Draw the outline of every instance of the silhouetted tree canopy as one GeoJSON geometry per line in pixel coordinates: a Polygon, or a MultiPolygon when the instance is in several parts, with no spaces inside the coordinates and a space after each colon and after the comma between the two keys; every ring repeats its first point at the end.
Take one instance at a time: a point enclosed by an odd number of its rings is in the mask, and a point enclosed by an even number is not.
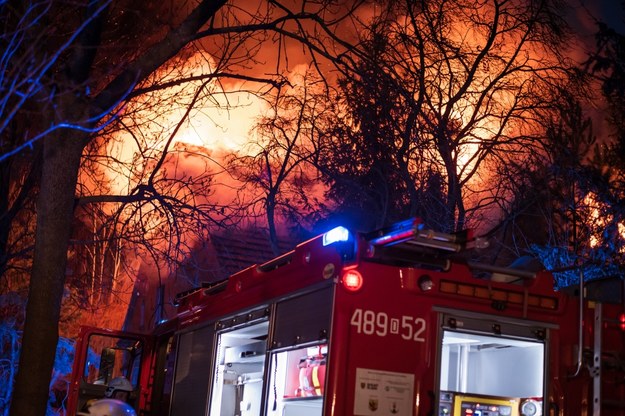
{"type": "Polygon", "coordinates": [[[78,301],[107,299],[118,265],[135,243],[145,247],[149,256],[175,261],[192,243],[187,240],[189,231],[201,238],[207,225],[221,221],[228,213],[206,201],[212,182],[210,170],[191,172],[183,166],[185,150],[177,147],[174,139],[200,102],[219,103],[218,95],[223,95],[222,108],[229,109],[228,88],[260,96],[283,85],[294,44],[305,50],[314,66],[334,61],[338,70],[345,71],[345,63],[336,57],[350,45],[340,39],[342,14],[349,17],[362,2],[306,2],[295,8],[275,1],[246,2],[202,1],[195,3],[164,2],[158,4],[110,0],[75,2],[37,0],[0,2],[2,61],[0,120],[2,187],[0,238],[4,268],[17,266],[30,272],[20,363],[10,412],[16,415],[45,414],[66,284],[67,264],[80,266],[71,282],[78,289],[81,283],[91,291],[78,301]],[[157,120],[131,116],[135,113],[169,111],[171,106],[181,109],[173,128],[158,130],[157,120]],[[108,152],[123,129],[133,150],[130,159],[114,159],[108,152]],[[183,66],[193,57],[207,56],[196,73],[184,73],[183,66]],[[160,95],[158,102],[150,101],[151,94],[178,88],[169,104],[160,95]],[[106,184],[105,178],[112,171],[127,181],[123,184],[106,184]],[[69,251],[72,262],[68,263],[69,242],[86,244],[84,250],[69,251]],[[93,231],[91,238],[75,231],[74,224],[93,231]],[[257,69],[269,62],[275,63],[271,71],[257,69]]]}

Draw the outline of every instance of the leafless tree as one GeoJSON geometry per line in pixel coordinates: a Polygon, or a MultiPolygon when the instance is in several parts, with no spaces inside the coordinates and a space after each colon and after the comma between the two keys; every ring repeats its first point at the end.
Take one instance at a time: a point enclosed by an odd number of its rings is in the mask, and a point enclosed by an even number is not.
{"type": "Polygon", "coordinates": [[[541,130],[536,122],[537,112],[553,104],[552,92],[567,76],[570,65],[562,53],[567,33],[559,3],[549,0],[526,1],[508,0],[493,0],[478,2],[458,0],[401,1],[379,6],[375,21],[363,35],[363,52],[359,57],[359,76],[343,80],[349,107],[355,109],[350,115],[354,127],[350,147],[377,146],[385,159],[378,159],[377,172],[392,172],[385,184],[394,192],[395,205],[409,208],[413,216],[423,204],[430,185],[440,196],[429,201],[428,211],[444,214],[432,219],[438,228],[453,230],[465,227],[470,220],[474,227],[479,218],[476,214],[496,205],[501,198],[510,197],[502,194],[501,179],[487,174],[494,168],[521,159],[538,147],[541,130]]]}
{"type": "Polygon", "coordinates": [[[254,128],[250,142],[239,151],[232,154],[228,159],[229,172],[241,183],[238,191],[240,208],[248,219],[257,218],[266,225],[274,254],[280,254],[277,224],[282,223],[301,228],[309,228],[314,221],[313,217],[322,211],[324,191],[315,162],[319,154],[315,137],[319,129],[325,129],[329,121],[332,107],[328,105],[328,94],[325,83],[309,71],[303,74],[294,76],[292,87],[281,89],[264,116],[260,117],[254,128]]]}
{"type": "MultiPolygon", "coordinates": [[[[338,36],[344,29],[345,16],[351,16],[360,2],[346,6],[341,2],[303,2],[293,9],[278,1],[261,1],[253,5],[248,2],[204,1],[192,4],[165,4],[154,10],[126,1],[55,2],[42,0],[38,1],[0,3],[0,18],[4,23],[1,41],[3,48],[0,107],[1,163],[12,165],[31,152],[20,177],[11,179],[4,191],[20,188],[6,197],[5,212],[20,208],[22,186],[32,178],[35,185],[25,193],[36,198],[36,227],[22,350],[10,414],[21,415],[44,414],[48,395],[48,387],[58,335],[58,324],[64,291],[68,247],[77,208],[90,204],[113,204],[112,217],[121,221],[122,229],[110,228],[121,233],[128,218],[139,218],[139,228],[150,236],[166,238],[177,231],[176,216],[190,214],[206,220],[213,217],[193,201],[188,181],[164,172],[176,130],[165,136],[162,157],[154,154],[146,163],[150,170],[140,170],[125,194],[86,194],[77,186],[87,153],[90,164],[99,161],[89,150],[104,148],[107,138],[98,133],[118,128],[127,104],[144,94],[193,81],[201,84],[191,94],[198,99],[212,94],[201,86],[210,82],[238,82],[240,87],[260,94],[282,84],[292,46],[300,44],[318,68],[329,57],[343,70],[339,57],[349,45],[338,36]],[[193,55],[198,49],[212,55],[213,65],[201,72],[184,77],[163,77],[159,70],[174,59],[193,55]],[[142,221],[146,210],[161,220],[162,230],[142,221]],[[258,76],[254,69],[273,61],[273,69],[258,76]],[[262,57],[268,44],[276,54],[262,57]],[[101,146],[90,147],[94,140],[102,140],[101,146]],[[31,157],[38,157],[37,163],[29,163],[31,157]]],[[[14,217],[2,225],[7,242],[16,224],[14,217]]],[[[200,180],[208,185],[209,177],[200,180]]]]}
{"type": "MultiPolygon", "coordinates": [[[[583,268],[585,278],[591,279],[609,276],[622,275],[624,230],[623,211],[623,167],[618,163],[619,157],[614,151],[618,146],[618,138],[598,135],[593,128],[593,120],[582,104],[566,92],[562,104],[554,110],[554,117],[549,121],[545,142],[547,157],[536,165],[542,168],[535,170],[526,168],[526,172],[533,172],[527,184],[540,191],[535,193],[533,208],[541,206],[540,215],[533,221],[544,224],[542,228],[545,232],[542,239],[532,241],[530,248],[550,269],[566,271],[556,274],[558,285],[563,286],[576,283],[580,275],[578,267],[583,268]]],[[[518,198],[527,204],[528,199],[518,198]]]]}
{"type": "Polygon", "coordinates": [[[542,118],[545,133],[540,142],[544,150],[518,164],[510,164],[497,170],[498,175],[512,179],[506,182],[510,188],[507,193],[515,197],[506,204],[502,204],[503,220],[491,233],[501,239],[503,249],[518,254],[530,252],[541,260],[547,268],[562,271],[555,274],[557,285],[564,286],[578,282],[581,268],[588,279],[610,276],[622,275],[624,223],[623,197],[624,193],[622,106],[622,48],[623,38],[603,23],[597,22],[597,48],[580,68],[579,76],[586,88],[580,89],[575,87],[563,89],[552,107],[543,111],[542,118]]]}

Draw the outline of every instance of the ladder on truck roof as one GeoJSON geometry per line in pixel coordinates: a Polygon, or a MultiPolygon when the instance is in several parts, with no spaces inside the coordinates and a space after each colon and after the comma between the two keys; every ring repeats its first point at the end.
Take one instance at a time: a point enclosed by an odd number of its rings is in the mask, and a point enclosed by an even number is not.
{"type": "Polygon", "coordinates": [[[450,252],[458,252],[465,248],[469,242],[473,241],[472,234],[469,230],[462,231],[458,233],[445,233],[427,229],[418,217],[400,222],[365,235],[365,239],[373,246],[395,246],[399,245],[405,248],[410,247],[429,248],[441,251],[450,252]]]}
{"type": "Polygon", "coordinates": [[[469,261],[459,258],[457,254],[464,250],[472,248],[484,248],[488,246],[487,240],[473,236],[472,230],[465,230],[455,233],[444,233],[425,228],[424,222],[417,218],[413,218],[373,232],[365,234],[365,240],[370,244],[367,254],[369,259],[373,261],[402,265],[416,265],[435,268],[446,271],[451,267],[452,261],[462,262],[472,269],[489,273],[496,273],[522,279],[532,279],[536,278],[536,272],[510,267],[505,267],[482,263],[469,261]]]}

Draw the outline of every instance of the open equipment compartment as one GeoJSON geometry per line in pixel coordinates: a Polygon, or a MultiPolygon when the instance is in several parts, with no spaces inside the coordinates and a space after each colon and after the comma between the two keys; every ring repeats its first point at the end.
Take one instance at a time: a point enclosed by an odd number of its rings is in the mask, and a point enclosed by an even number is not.
{"type": "Polygon", "coordinates": [[[271,367],[269,407],[267,414],[273,416],[320,416],[322,412],[326,371],[327,351],[327,343],[315,345],[271,353],[271,367]]]}
{"type": "Polygon", "coordinates": [[[259,415],[261,410],[263,380],[266,356],[266,343],[268,332],[268,321],[255,324],[219,333],[216,350],[216,363],[215,374],[213,383],[214,389],[210,406],[210,414],[226,416],[246,416],[259,415]]]}
{"type": "Polygon", "coordinates": [[[447,328],[442,331],[442,343],[440,353],[439,415],[468,416],[542,416],[546,362],[545,344],[541,339],[517,337],[503,334],[490,334],[447,328]]]}

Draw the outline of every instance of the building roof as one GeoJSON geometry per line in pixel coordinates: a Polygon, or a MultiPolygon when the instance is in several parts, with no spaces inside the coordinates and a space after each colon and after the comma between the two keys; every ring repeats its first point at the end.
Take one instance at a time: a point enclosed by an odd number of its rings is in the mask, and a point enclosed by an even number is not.
{"type": "Polygon", "coordinates": [[[294,248],[295,243],[281,240],[278,253],[273,253],[268,237],[261,232],[255,231],[248,231],[248,232],[237,234],[215,234],[211,235],[212,245],[214,249],[219,263],[221,267],[219,272],[223,273],[220,277],[225,278],[252,265],[264,263],[294,248]]]}

